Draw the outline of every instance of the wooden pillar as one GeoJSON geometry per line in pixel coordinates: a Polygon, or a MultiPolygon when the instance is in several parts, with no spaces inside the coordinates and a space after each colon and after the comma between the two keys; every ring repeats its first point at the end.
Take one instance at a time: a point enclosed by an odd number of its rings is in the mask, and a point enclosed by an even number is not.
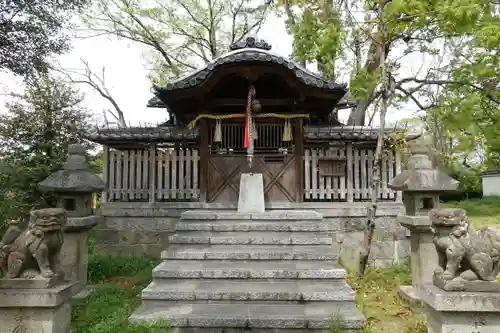
{"type": "Polygon", "coordinates": [[[347,202],[354,202],[353,197],[354,199],[353,193],[354,189],[353,182],[353,151],[352,142],[347,142],[346,144],[347,170],[347,202]]]}
{"type": "Polygon", "coordinates": [[[109,146],[105,145],[103,147],[103,181],[105,182],[106,186],[104,190],[101,195],[101,203],[107,203],[109,199],[108,195],[110,187],[109,182],[109,163],[110,165],[109,156],[109,150],[110,150],[109,146]]]}
{"type": "Polygon", "coordinates": [[[295,129],[294,133],[295,141],[295,175],[296,181],[295,202],[303,202],[304,196],[304,149],[303,118],[297,118],[295,124],[295,129]]]}
{"type": "Polygon", "coordinates": [[[149,171],[148,169],[149,177],[149,202],[151,203],[155,202],[156,196],[156,144],[151,144],[149,150],[149,171]]]}
{"type": "MultiPolygon", "coordinates": [[[[398,176],[401,172],[401,151],[397,150],[395,150],[395,163],[396,165],[395,176],[398,176]]],[[[396,197],[395,201],[398,202],[403,202],[402,193],[402,191],[397,191],[396,193],[396,197]]]]}
{"type": "Polygon", "coordinates": [[[209,125],[207,119],[203,119],[199,121],[200,131],[200,143],[199,147],[200,159],[199,165],[200,169],[200,177],[199,181],[200,195],[200,202],[206,202],[207,200],[208,171],[209,161],[209,131],[209,125]]]}

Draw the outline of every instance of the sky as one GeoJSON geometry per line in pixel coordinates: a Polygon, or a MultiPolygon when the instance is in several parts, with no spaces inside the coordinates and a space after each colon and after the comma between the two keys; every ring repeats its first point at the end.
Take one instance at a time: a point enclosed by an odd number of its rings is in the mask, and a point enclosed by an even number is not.
{"type": "MultiPolygon", "coordinates": [[[[104,36],[85,39],[74,39],[72,43],[73,47],[72,51],[59,57],[58,61],[63,68],[83,69],[81,59],[87,61],[93,71],[100,73],[102,67],[106,67],[106,85],[115,99],[123,110],[127,121],[130,125],[155,124],[166,121],[167,115],[165,109],[147,108],[146,103],[152,96],[150,90],[151,84],[147,77],[146,61],[144,57],[144,49],[133,43],[104,36]]],[[[272,52],[286,56],[292,53],[292,38],[286,31],[283,19],[271,14],[256,37],[265,40],[272,45],[272,52]]],[[[84,105],[102,119],[103,110],[112,109],[112,106],[90,87],[80,84],[80,90],[85,93],[84,105]]],[[[424,56],[416,54],[409,57],[403,64],[402,72],[408,72],[408,76],[415,72],[427,61],[424,56]]],[[[414,105],[409,104],[401,110],[389,110],[387,117],[389,123],[405,118],[411,117],[416,109],[414,105]]],[[[19,79],[5,73],[0,73],[0,91],[19,90],[19,79]]],[[[0,95],[0,112],[5,112],[5,96],[0,95]]],[[[349,110],[340,112],[339,119],[346,122],[349,110]]],[[[398,49],[392,52],[397,53],[398,49]]]]}

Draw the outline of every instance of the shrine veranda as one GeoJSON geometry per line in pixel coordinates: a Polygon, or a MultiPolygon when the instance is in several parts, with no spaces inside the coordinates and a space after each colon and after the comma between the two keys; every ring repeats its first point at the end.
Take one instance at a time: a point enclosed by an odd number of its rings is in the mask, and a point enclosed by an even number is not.
{"type": "MultiPolygon", "coordinates": [[[[335,226],[332,236],[336,247],[346,260],[354,258],[363,239],[363,229],[366,222],[366,210],[371,198],[371,181],[378,128],[342,125],[337,119],[336,108],[341,108],[347,87],[324,79],[292,61],[271,52],[268,44],[247,39],[210,63],[206,67],[164,86],[154,86],[156,96],[150,100],[148,106],[165,108],[170,117],[166,123],[155,127],[99,128],[88,138],[104,146],[104,178],[109,187],[102,195],[101,212],[104,220],[98,227],[95,247],[97,251],[116,253],[122,251],[157,255],[168,246],[168,236],[172,234],[181,212],[188,210],[237,210],[240,174],[250,172],[263,174],[266,210],[313,210],[323,214],[324,221],[335,226]],[[244,147],[245,137],[250,131],[250,148],[244,147]],[[248,160],[249,149],[252,156],[251,167],[248,160]]],[[[396,215],[403,212],[401,192],[392,191],[386,184],[401,171],[401,157],[399,151],[384,151],[380,173],[380,194],[372,259],[381,266],[406,258],[408,246],[407,233],[395,220],[396,215]]]]}

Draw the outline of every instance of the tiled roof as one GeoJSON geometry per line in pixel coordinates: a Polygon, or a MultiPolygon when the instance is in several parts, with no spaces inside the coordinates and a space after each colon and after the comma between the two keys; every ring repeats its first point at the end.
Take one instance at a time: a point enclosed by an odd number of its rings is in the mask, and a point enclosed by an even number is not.
{"type": "MultiPolygon", "coordinates": [[[[115,128],[97,128],[86,137],[90,140],[98,143],[129,142],[153,142],[183,140],[193,140],[199,138],[199,132],[198,128],[190,129],[183,129],[166,126],[160,126],[158,127],[145,127],[115,128]]],[[[372,141],[377,139],[378,135],[378,128],[373,128],[358,126],[340,126],[336,127],[326,126],[305,126],[304,131],[304,138],[308,140],[338,140],[361,141],[372,141]]],[[[406,136],[409,141],[420,136],[420,133],[407,133],[406,136]]],[[[387,134],[398,130],[396,129],[386,129],[387,134]]]]}
{"type": "Polygon", "coordinates": [[[294,61],[274,53],[270,51],[270,45],[263,41],[257,41],[250,36],[243,42],[231,45],[231,51],[211,61],[203,68],[171,82],[164,86],[156,85],[153,86],[154,90],[158,93],[197,86],[206,81],[211,75],[215,69],[222,65],[226,64],[246,62],[252,62],[273,63],[278,64],[294,73],[296,77],[306,85],[330,91],[341,92],[347,92],[347,84],[338,84],[331,80],[326,79],[317,74],[313,73],[294,61]]]}

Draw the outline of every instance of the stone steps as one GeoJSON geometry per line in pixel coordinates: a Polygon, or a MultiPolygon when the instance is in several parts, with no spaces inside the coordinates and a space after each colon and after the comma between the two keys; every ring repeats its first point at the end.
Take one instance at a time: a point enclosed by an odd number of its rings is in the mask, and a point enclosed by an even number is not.
{"type": "Polygon", "coordinates": [[[343,280],[334,281],[286,280],[232,280],[222,279],[214,281],[209,280],[177,279],[164,279],[154,281],[142,291],[142,297],[144,301],[213,301],[217,300],[226,301],[279,301],[300,302],[323,301],[354,301],[355,294],[351,287],[343,280]]]}
{"type": "Polygon", "coordinates": [[[231,279],[346,279],[346,271],[339,264],[328,261],[314,261],[300,260],[290,261],[278,260],[256,261],[237,260],[233,261],[211,260],[165,260],[152,270],[153,279],[164,278],[178,278],[231,279]]]}
{"type": "Polygon", "coordinates": [[[322,221],[323,217],[320,213],[308,210],[300,211],[302,210],[274,211],[268,211],[261,213],[240,213],[233,211],[211,211],[194,210],[190,211],[186,211],[181,214],[181,221],[190,220],[200,221],[215,220],[219,221],[222,220],[266,220],[270,221],[274,220],[279,221],[299,221],[303,220],[312,221],[322,221]]]}
{"type": "Polygon", "coordinates": [[[255,302],[247,303],[214,303],[204,304],[176,302],[171,303],[151,304],[145,303],[130,316],[130,322],[153,322],[159,318],[168,318],[171,326],[186,328],[212,328],[211,332],[226,332],[226,330],[217,331],[216,328],[240,328],[254,332],[263,329],[274,329],[273,332],[280,332],[275,329],[299,329],[303,330],[310,329],[315,332],[329,328],[333,319],[340,321],[345,329],[361,329],[364,323],[363,315],[356,309],[355,303],[345,302],[313,302],[306,304],[282,304],[278,306],[275,304],[255,302]]]}
{"type": "Polygon", "coordinates": [[[346,270],[337,263],[338,254],[332,245],[332,238],[329,234],[335,226],[322,222],[321,214],[309,211],[268,212],[256,214],[229,212],[213,212],[191,211],[182,214],[175,234],[169,238],[171,246],[162,253],[162,262],[153,271],[153,281],[142,292],[143,305],[129,318],[132,322],[142,321],[151,322],[163,318],[169,320],[173,333],[233,333],[245,331],[260,333],[313,333],[326,332],[335,318],[341,321],[345,332],[359,332],[364,323],[363,314],[356,308],[354,291],[346,282],[346,270]]]}
{"type": "Polygon", "coordinates": [[[211,231],[228,232],[232,231],[241,232],[262,231],[281,232],[285,231],[294,232],[332,232],[336,230],[335,226],[331,223],[318,222],[314,221],[297,221],[253,220],[249,221],[233,220],[225,220],[215,221],[209,220],[205,221],[191,220],[182,220],[177,224],[176,229],[178,231],[211,231]]]}
{"type": "Polygon", "coordinates": [[[332,237],[324,233],[306,232],[215,232],[193,231],[180,231],[169,237],[170,244],[214,244],[237,245],[299,245],[332,245],[332,237]]]}
{"type": "Polygon", "coordinates": [[[162,252],[161,257],[162,260],[337,260],[339,255],[337,251],[328,245],[296,245],[221,245],[178,245],[171,245],[168,250],[162,252]]]}

